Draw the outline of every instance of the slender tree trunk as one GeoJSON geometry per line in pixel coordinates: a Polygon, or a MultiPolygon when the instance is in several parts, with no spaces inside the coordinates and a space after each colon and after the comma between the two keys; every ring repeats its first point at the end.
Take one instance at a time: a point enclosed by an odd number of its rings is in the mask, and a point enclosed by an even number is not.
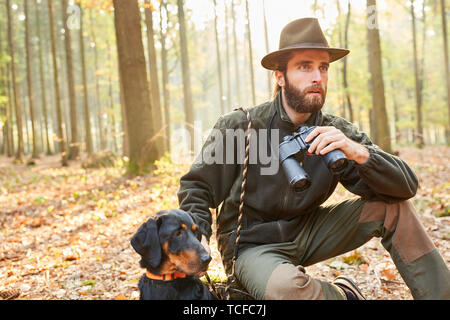
{"type": "Polygon", "coordinates": [[[226,53],[226,81],[227,85],[226,104],[226,110],[228,111],[232,111],[231,90],[231,77],[230,56],[229,35],[229,21],[228,8],[227,3],[224,2],[225,16],[225,31],[226,53]]]}
{"type": "MultiPolygon", "coordinates": [[[[10,112],[10,106],[11,100],[9,99],[5,101],[4,106],[5,109],[3,127],[3,139],[4,143],[2,147],[2,152],[8,156],[12,156],[13,152],[13,148],[11,146],[11,142],[12,136],[10,128],[11,119],[10,112]]],[[[8,62],[0,66],[0,95],[3,95],[9,98],[10,96],[10,84],[9,77],[10,73],[9,68],[9,64],[8,62]]],[[[3,36],[1,29],[0,32],[0,55],[2,54],[4,49],[3,46],[3,40],[2,42],[3,36]]]]}
{"type": "MultiPolygon", "coordinates": [[[[354,121],[353,109],[352,105],[351,96],[349,90],[348,79],[347,75],[348,65],[347,55],[343,59],[343,83],[346,99],[347,106],[349,114],[349,118],[350,122],[354,121]]],[[[345,25],[344,32],[344,48],[348,48],[349,44],[348,35],[350,21],[351,13],[351,7],[350,0],[348,2],[348,8],[345,25]]]]}
{"type": "Polygon", "coordinates": [[[240,82],[240,77],[238,59],[238,45],[236,29],[236,25],[235,4],[235,0],[231,0],[231,4],[232,6],[231,8],[233,24],[233,38],[234,60],[234,66],[235,76],[234,81],[236,85],[236,92],[237,102],[238,106],[241,106],[240,82]]]}
{"type": "Polygon", "coordinates": [[[12,100],[13,102],[12,94],[13,88],[12,90],[11,69],[11,65],[9,62],[7,65],[7,75],[8,91],[8,102],[6,106],[6,120],[5,124],[7,137],[7,156],[9,157],[13,157],[14,153],[14,144],[12,118],[12,100]]]}
{"type": "Polygon", "coordinates": [[[36,27],[38,38],[39,65],[39,71],[41,91],[41,98],[42,110],[44,118],[45,135],[46,153],[47,155],[51,155],[52,153],[50,145],[50,141],[48,127],[47,102],[47,96],[46,91],[44,71],[43,52],[43,47],[42,43],[43,37],[41,33],[41,25],[40,21],[41,19],[38,8],[39,6],[37,0],[35,0],[35,17],[36,27]]]}
{"type": "MultiPolygon", "coordinates": [[[[343,64],[339,63],[338,72],[336,72],[337,80],[336,82],[338,87],[340,106],[340,116],[344,118],[345,118],[345,99],[344,97],[345,93],[340,86],[340,79],[341,81],[340,75],[343,75],[343,64]]],[[[337,21],[338,31],[338,35],[339,45],[341,48],[344,47],[343,42],[342,32],[342,28],[341,24],[342,18],[341,10],[339,0],[336,0],[337,9],[338,13],[337,21]]]]}
{"type": "Polygon", "coordinates": [[[66,57],[67,73],[67,80],[69,99],[70,114],[71,134],[71,140],[69,150],[69,159],[75,159],[79,157],[79,146],[78,129],[76,101],[75,87],[75,83],[73,67],[71,31],[69,27],[67,22],[69,17],[67,10],[68,0],[62,0],[62,14],[65,33],[64,32],[65,44],[66,57]]]}
{"type": "MultiPolygon", "coordinates": [[[[270,52],[268,35],[268,31],[266,14],[265,5],[265,0],[263,0],[262,4],[263,6],[263,16],[264,28],[265,42],[266,54],[268,54],[270,52]]],[[[267,71],[268,85],[268,92],[269,100],[272,96],[272,90],[271,71],[267,71]]]]}
{"type": "Polygon", "coordinates": [[[57,138],[59,142],[61,155],[62,159],[62,166],[68,166],[68,161],[66,143],[63,130],[63,124],[62,109],[60,91],[57,58],[56,46],[55,31],[53,9],[53,0],[48,0],[49,17],[50,25],[50,32],[52,53],[55,88],[56,109],[57,113],[58,127],[58,136],[57,138]]]}
{"type": "Polygon", "coordinates": [[[256,106],[256,96],[255,81],[253,63],[253,52],[251,36],[250,17],[249,9],[248,0],[245,0],[246,7],[247,25],[247,32],[249,56],[250,77],[252,93],[252,104],[256,106]]]}
{"type": "Polygon", "coordinates": [[[214,24],[215,35],[216,49],[217,70],[218,74],[219,94],[220,113],[222,116],[225,112],[224,102],[223,97],[224,97],[223,90],[222,71],[220,50],[218,33],[217,26],[217,22],[218,18],[217,13],[217,5],[216,0],[213,0],[214,6],[215,15],[214,24]]]}
{"type": "Polygon", "coordinates": [[[118,144],[118,136],[116,130],[116,120],[114,107],[113,84],[113,66],[112,49],[108,40],[106,40],[107,48],[108,64],[109,68],[108,77],[108,90],[110,101],[110,110],[109,114],[111,119],[111,135],[107,135],[112,138],[114,153],[117,153],[119,149],[118,144]]]}
{"type": "Polygon", "coordinates": [[[147,77],[144,49],[142,41],[139,6],[137,0],[131,0],[127,1],[119,0],[114,0],[114,17],[117,43],[119,67],[123,86],[123,93],[126,109],[126,118],[128,129],[129,157],[128,172],[132,174],[142,174],[147,172],[153,168],[154,161],[158,159],[158,153],[154,145],[154,131],[152,117],[152,108],[147,77]]]}
{"type": "Polygon", "coordinates": [[[96,112],[95,112],[97,124],[99,144],[101,150],[105,149],[106,145],[106,142],[103,130],[102,115],[103,111],[101,99],[100,94],[100,89],[99,78],[97,72],[99,71],[98,52],[98,44],[96,40],[96,35],[95,30],[94,19],[92,14],[93,10],[89,10],[89,21],[91,37],[94,44],[93,51],[94,49],[94,63],[95,71],[94,69],[95,89],[95,93],[96,101],[95,108],[96,112]]]}
{"type": "Polygon", "coordinates": [[[93,154],[93,146],[91,125],[90,118],[90,113],[89,100],[87,80],[87,74],[86,65],[84,40],[83,35],[84,30],[83,21],[83,11],[80,5],[80,23],[79,38],[79,42],[81,61],[82,80],[83,86],[83,99],[84,119],[86,150],[89,156],[93,154]]]}
{"type": "Polygon", "coordinates": [[[120,94],[121,110],[122,122],[121,120],[122,128],[122,138],[123,136],[122,143],[123,155],[129,158],[130,156],[129,139],[129,132],[127,122],[126,107],[124,95],[123,78],[122,74],[121,76],[120,66],[118,66],[119,68],[119,78],[120,94]]]}
{"type": "MultiPolygon", "coordinates": [[[[170,94],[167,86],[169,83],[168,69],[167,62],[167,56],[166,39],[167,29],[164,33],[163,28],[163,17],[162,13],[164,9],[166,16],[166,21],[168,22],[169,18],[167,8],[167,3],[165,0],[161,0],[160,9],[160,25],[161,59],[163,95],[164,114],[165,132],[166,150],[170,152],[170,141],[171,137],[170,124],[170,94]]],[[[166,28],[170,27],[167,22],[166,28]]]]}
{"type": "Polygon", "coordinates": [[[150,89],[153,107],[152,112],[153,123],[156,135],[155,146],[157,148],[159,156],[162,156],[165,152],[163,120],[161,111],[161,107],[158,72],[157,67],[156,51],[154,41],[153,16],[150,0],[145,0],[145,18],[147,29],[148,55],[149,74],[150,76],[150,89]]]}
{"type": "MultiPolygon", "coordinates": [[[[392,152],[391,145],[388,118],[386,108],[384,84],[382,70],[382,59],[380,39],[378,27],[368,24],[367,37],[368,35],[369,66],[371,77],[371,89],[373,104],[371,118],[374,122],[371,128],[375,128],[376,132],[376,144],[385,151],[390,153],[392,152]]],[[[367,6],[368,22],[374,18],[377,19],[376,0],[367,0],[367,6]]]]}
{"type": "Polygon", "coordinates": [[[178,14],[180,39],[181,59],[182,68],[183,86],[184,98],[185,118],[186,128],[190,136],[190,149],[192,153],[194,150],[194,113],[192,103],[192,96],[190,74],[189,56],[187,42],[186,27],[184,11],[184,7],[183,0],[177,0],[178,14]]]}
{"type": "Polygon", "coordinates": [[[22,163],[24,162],[24,147],[22,125],[22,107],[21,103],[19,99],[19,87],[17,81],[17,72],[15,60],[14,40],[13,19],[11,12],[11,7],[10,0],[6,0],[8,23],[8,40],[10,52],[11,62],[12,85],[13,91],[15,109],[17,129],[18,133],[18,146],[15,158],[16,161],[22,163]]]}
{"type": "Polygon", "coordinates": [[[447,106],[448,116],[448,121],[446,129],[446,141],[447,145],[450,145],[450,71],[449,52],[448,45],[447,28],[446,13],[445,2],[444,0],[440,0],[441,15],[442,27],[443,42],[444,52],[445,73],[446,77],[447,106]]]}
{"type": "Polygon", "coordinates": [[[27,77],[28,93],[29,99],[30,117],[32,129],[32,158],[34,159],[38,158],[37,133],[36,127],[34,97],[33,85],[32,76],[31,62],[30,41],[30,26],[31,14],[29,14],[29,1],[24,0],[24,9],[26,18],[25,25],[25,43],[26,55],[27,77]]]}
{"type": "Polygon", "coordinates": [[[417,147],[422,148],[424,147],[423,127],[422,120],[422,87],[421,83],[422,81],[420,75],[419,65],[418,58],[417,41],[416,28],[416,19],[414,11],[414,1],[410,1],[410,9],[412,21],[413,50],[414,67],[415,81],[416,105],[416,115],[417,127],[416,125],[417,133],[417,147]]]}

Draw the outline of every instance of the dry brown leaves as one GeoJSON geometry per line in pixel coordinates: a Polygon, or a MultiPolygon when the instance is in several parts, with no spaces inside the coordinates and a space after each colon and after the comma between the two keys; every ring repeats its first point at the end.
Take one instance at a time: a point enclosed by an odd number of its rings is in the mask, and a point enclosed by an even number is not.
{"type": "MultiPolygon", "coordinates": [[[[94,169],[83,169],[75,161],[67,168],[59,167],[59,157],[48,157],[38,160],[36,166],[12,165],[10,159],[0,158],[0,280],[0,289],[19,288],[22,292],[21,299],[105,299],[126,300],[138,298],[137,282],[143,272],[138,263],[139,257],[130,246],[129,240],[141,223],[159,210],[178,207],[176,194],[180,177],[190,165],[173,165],[166,161],[160,163],[158,172],[152,175],[130,179],[124,178],[122,168],[94,169]]],[[[436,217],[449,209],[450,172],[449,167],[450,149],[442,146],[420,150],[410,148],[400,149],[400,156],[411,165],[420,178],[420,188],[414,202],[425,227],[447,262],[450,260],[449,229],[449,217],[436,217]]],[[[410,293],[378,239],[373,239],[357,250],[306,268],[313,277],[328,281],[341,274],[353,277],[369,299],[411,299],[410,293]]],[[[213,259],[209,271],[211,278],[224,280],[225,276],[215,240],[211,241],[213,259]]],[[[352,195],[342,188],[338,189],[329,201],[337,201],[352,195]]]]}

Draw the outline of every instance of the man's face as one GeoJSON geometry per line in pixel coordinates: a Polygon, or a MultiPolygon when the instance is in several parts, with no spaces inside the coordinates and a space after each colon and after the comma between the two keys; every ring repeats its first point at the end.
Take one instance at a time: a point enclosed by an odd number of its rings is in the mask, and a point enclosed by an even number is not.
{"type": "Polygon", "coordinates": [[[293,53],[289,61],[285,72],[277,71],[275,73],[278,83],[283,89],[283,97],[289,106],[299,113],[312,113],[321,109],[325,101],[327,89],[329,58],[329,53],[323,50],[300,50],[293,53]]]}

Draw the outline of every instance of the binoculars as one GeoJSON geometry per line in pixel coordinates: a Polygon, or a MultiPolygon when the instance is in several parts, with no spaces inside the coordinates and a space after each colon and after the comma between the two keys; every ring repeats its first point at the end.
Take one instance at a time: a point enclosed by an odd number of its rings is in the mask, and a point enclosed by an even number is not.
{"type": "MultiPolygon", "coordinates": [[[[302,192],[309,188],[311,184],[311,179],[298,162],[295,156],[299,153],[307,150],[315,139],[309,142],[310,143],[305,142],[306,137],[317,127],[313,126],[311,127],[302,127],[292,135],[288,135],[283,138],[283,142],[279,146],[280,161],[287,177],[290,185],[294,188],[295,192],[302,192]]],[[[335,149],[326,154],[321,156],[322,159],[332,174],[341,174],[346,168],[348,164],[348,160],[344,153],[340,149],[335,149]]]]}

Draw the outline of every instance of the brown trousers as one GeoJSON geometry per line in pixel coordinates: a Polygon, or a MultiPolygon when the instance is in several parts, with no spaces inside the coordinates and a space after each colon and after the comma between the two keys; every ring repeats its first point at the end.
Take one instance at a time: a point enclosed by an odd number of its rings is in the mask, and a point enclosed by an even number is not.
{"type": "Polygon", "coordinates": [[[366,201],[356,198],[332,205],[320,207],[314,212],[305,216],[305,226],[292,242],[270,244],[257,246],[243,250],[236,261],[236,274],[242,285],[257,299],[281,299],[285,300],[308,299],[345,299],[345,295],[335,285],[312,278],[306,274],[304,267],[331,258],[358,248],[373,237],[380,237],[383,245],[390,254],[396,266],[415,299],[450,299],[450,272],[445,262],[426,233],[411,202],[407,201],[392,204],[376,201],[366,201]]]}

